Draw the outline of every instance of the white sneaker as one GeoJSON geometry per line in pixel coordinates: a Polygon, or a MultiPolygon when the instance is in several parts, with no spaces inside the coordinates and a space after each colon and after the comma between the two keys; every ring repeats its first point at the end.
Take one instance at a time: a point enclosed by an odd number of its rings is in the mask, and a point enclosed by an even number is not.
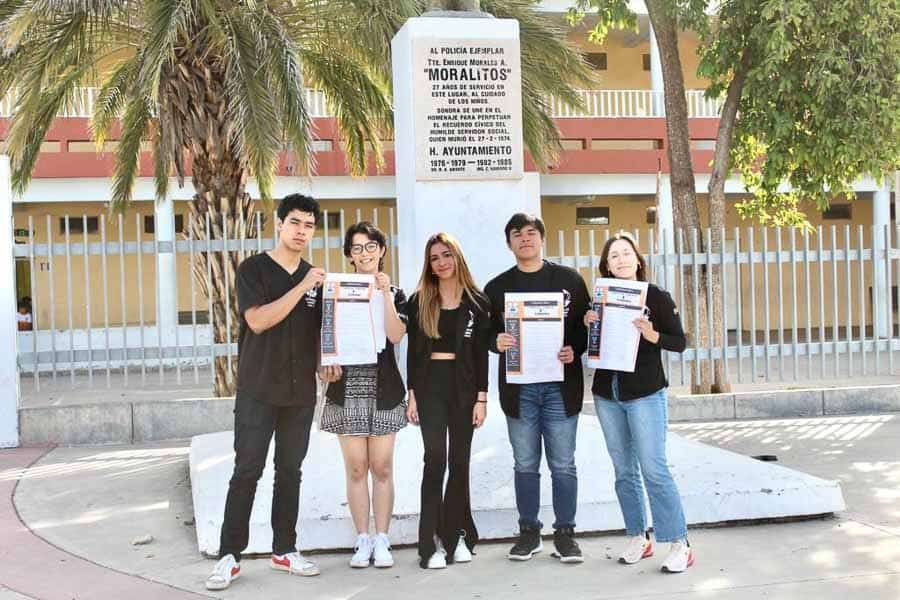
{"type": "Polygon", "coordinates": [[[639,535],[635,536],[629,536],[627,543],[619,558],[619,562],[626,564],[634,564],[645,558],[653,556],[653,546],[651,541],[644,535],[639,535]]]}
{"type": "Polygon", "coordinates": [[[373,550],[373,539],[366,533],[359,534],[354,548],[355,552],[350,561],[351,568],[366,568],[370,566],[373,550]]]}
{"type": "Polygon", "coordinates": [[[378,533],[374,539],[374,546],[373,550],[374,566],[377,568],[388,568],[394,566],[394,560],[390,551],[390,542],[387,533],[378,533]]]}
{"type": "Polygon", "coordinates": [[[466,563],[472,561],[473,555],[465,543],[465,536],[461,534],[454,552],[454,563],[466,563]]]}
{"type": "Polygon", "coordinates": [[[432,555],[429,559],[427,565],[427,569],[441,569],[446,568],[447,564],[446,559],[446,552],[442,549],[437,549],[432,555]]]}
{"type": "Polygon", "coordinates": [[[282,555],[272,555],[270,563],[270,567],[275,570],[278,570],[302,576],[315,576],[320,574],[318,566],[313,562],[307,559],[299,552],[293,552],[282,555]]]}
{"type": "Polygon", "coordinates": [[[661,568],[662,572],[675,573],[681,573],[694,564],[694,558],[692,550],[686,540],[680,540],[671,544],[670,550],[661,568]]]}
{"type": "Polygon", "coordinates": [[[232,581],[240,576],[240,565],[232,554],[227,554],[217,562],[212,572],[205,582],[206,589],[214,591],[223,590],[229,587],[232,581]]]}

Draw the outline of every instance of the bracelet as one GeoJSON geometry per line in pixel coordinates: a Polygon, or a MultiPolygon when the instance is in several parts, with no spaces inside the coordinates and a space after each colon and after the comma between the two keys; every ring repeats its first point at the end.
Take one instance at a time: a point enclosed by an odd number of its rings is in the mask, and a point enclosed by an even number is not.
{"type": "Polygon", "coordinates": [[[487,400],[476,400],[475,403],[487,403],[487,400]]]}

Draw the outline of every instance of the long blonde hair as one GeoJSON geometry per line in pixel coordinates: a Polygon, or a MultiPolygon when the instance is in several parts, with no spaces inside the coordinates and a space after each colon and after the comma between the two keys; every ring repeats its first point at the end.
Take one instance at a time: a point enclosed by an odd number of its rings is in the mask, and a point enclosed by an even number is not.
{"type": "Polygon", "coordinates": [[[438,277],[433,272],[430,265],[430,250],[437,243],[443,244],[449,249],[455,260],[455,273],[457,284],[475,305],[481,305],[481,292],[475,283],[467,264],[458,240],[448,233],[440,232],[430,237],[426,243],[424,257],[424,263],[417,289],[417,296],[420,324],[423,331],[427,336],[433,339],[439,339],[438,323],[440,314],[441,302],[438,277]]]}

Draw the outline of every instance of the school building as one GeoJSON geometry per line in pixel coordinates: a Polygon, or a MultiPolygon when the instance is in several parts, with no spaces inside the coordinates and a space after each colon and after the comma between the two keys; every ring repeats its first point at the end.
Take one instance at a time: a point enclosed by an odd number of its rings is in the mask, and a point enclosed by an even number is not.
{"type": "MultiPolygon", "coordinates": [[[[53,255],[30,259],[20,254],[16,267],[17,296],[34,298],[36,330],[99,327],[104,321],[130,325],[155,322],[158,302],[182,324],[205,312],[192,301],[190,258],[183,252],[174,257],[154,252],[154,245],[182,239],[192,190],[189,178],[183,190],[171,185],[171,197],[162,203],[154,203],[151,154],[144,155],[133,206],[122,216],[109,214],[115,139],[98,150],[90,138],[89,121],[96,89],[83,89],[73,111],[56,119],[47,136],[29,189],[13,204],[16,244],[63,245],[53,255]],[[105,242],[145,242],[146,254],[69,256],[64,248],[105,242]],[[104,293],[108,297],[105,311],[98,310],[104,293]],[[96,309],[83,310],[88,302],[96,309]]],[[[668,167],[661,70],[647,15],[639,15],[639,32],[612,32],[604,46],[589,44],[586,26],[570,29],[569,36],[597,72],[597,88],[581,91],[587,108],[577,115],[561,107],[553,108],[565,151],[555,166],[540,175],[542,215],[547,227],[547,256],[573,257],[589,253],[589,231],[596,231],[598,253],[603,231],[624,229],[645,232],[671,220],[671,202],[658,202],[659,172],[665,196],[668,167]]],[[[350,177],[339,133],[320,92],[310,89],[306,92],[315,122],[317,173],[310,179],[294,175],[286,165],[281,168],[275,186],[276,197],[298,190],[313,194],[328,212],[321,232],[331,238],[342,235],[341,227],[361,217],[376,220],[392,237],[396,226],[393,141],[385,139],[386,167],[363,178],[350,177]]],[[[807,210],[811,224],[824,227],[807,238],[808,247],[825,251],[872,247],[872,225],[895,225],[890,189],[869,179],[858,182],[856,200],[834,199],[829,211],[807,210]]],[[[818,296],[848,278],[860,284],[848,308],[834,304],[843,301],[842,293],[824,293],[821,302],[801,302],[797,313],[781,323],[785,328],[796,322],[832,326],[850,310],[868,325],[873,322],[872,288],[877,269],[863,267],[863,255],[837,263],[825,269],[793,270],[818,296]]],[[[693,157],[701,215],[705,217],[706,190],[718,122],[719,101],[704,98],[705,81],[697,77],[696,35],[685,31],[680,40],[690,115],[693,157]]],[[[752,306],[779,302],[775,286],[761,286],[767,265],[750,266],[729,280],[731,302],[741,302],[746,315],[752,306]]],[[[728,182],[727,236],[730,248],[748,251],[748,226],[737,215],[733,204],[743,197],[740,182],[728,182]],[[735,227],[741,227],[740,240],[735,240],[735,227]]],[[[803,233],[755,229],[754,252],[803,249],[803,233]]],[[[313,261],[337,271],[344,265],[338,248],[330,243],[331,250],[313,249],[313,261]]],[[[0,153],[4,148],[12,108],[8,98],[0,101],[0,153]]],[[[540,8],[564,25],[568,2],[543,2],[540,8]]],[[[271,214],[260,216],[259,233],[262,238],[273,236],[271,214]]],[[[478,248],[466,250],[477,261],[478,248]]],[[[581,265],[584,276],[591,277],[590,268],[581,265]]],[[[389,253],[388,268],[397,259],[389,253]]],[[[892,310],[896,320],[896,290],[892,310]]]]}

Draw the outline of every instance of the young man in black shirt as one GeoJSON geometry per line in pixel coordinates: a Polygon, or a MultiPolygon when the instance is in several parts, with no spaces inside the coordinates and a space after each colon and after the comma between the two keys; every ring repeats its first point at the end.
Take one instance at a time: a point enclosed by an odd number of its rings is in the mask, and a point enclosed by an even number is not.
{"type": "Polygon", "coordinates": [[[578,272],[570,268],[546,261],[542,258],[542,247],[545,231],[542,221],[537,216],[518,213],[512,216],[505,229],[507,245],[516,257],[516,266],[494,278],[484,289],[491,302],[492,351],[499,353],[499,390],[502,409],[506,415],[515,466],[515,490],[520,529],[519,539],[507,555],[510,560],[528,560],[543,548],[540,536],[542,525],[538,518],[540,506],[540,465],[543,445],[546,449],[553,490],[555,556],[565,563],[583,562],[582,552],[574,538],[575,517],[577,502],[577,476],[574,456],[578,418],[583,402],[583,371],[580,357],[586,349],[587,338],[582,319],[590,304],[590,297],[584,281],[578,272]],[[505,352],[515,345],[515,337],[504,332],[505,292],[562,292],[564,297],[564,344],[557,357],[564,364],[564,381],[526,384],[507,384],[505,373],[505,352]]]}
{"type": "Polygon", "coordinates": [[[277,213],[278,242],[273,250],[249,257],[238,266],[236,280],[240,325],[238,345],[238,369],[234,432],[235,466],[229,485],[220,540],[220,559],[206,582],[207,590],[224,590],[240,573],[240,554],[248,545],[250,515],[258,480],[263,472],[270,441],[275,436],[275,472],[271,518],[274,542],[270,568],[304,576],[319,575],[318,567],[295,549],[302,461],[307,451],[316,400],[316,373],[319,361],[319,346],[322,309],[319,288],[325,276],[324,270],[310,265],[301,255],[313,238],[321,213],[318,203],[308,196],[293,194],[281,200],[277,213]]]}

